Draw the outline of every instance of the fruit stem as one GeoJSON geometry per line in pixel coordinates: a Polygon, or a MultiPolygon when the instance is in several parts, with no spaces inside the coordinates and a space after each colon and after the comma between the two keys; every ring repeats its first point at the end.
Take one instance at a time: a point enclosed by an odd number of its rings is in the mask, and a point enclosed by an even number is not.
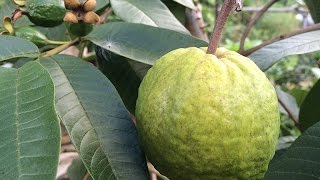
{"type": "Polygon", "coordinates": [[[53,49],[48,51],[41,54],[41,57],[47,57],[57,54],[73,45],[79,42],[80,40],[80,38],[77,38],[71,41],[61,45],[53,49]]]}
{"type": "Polygon", "coordinates": [[[47,43],[51,45],[60,45],[68,43],[70,41],[56,41],[50,40],[46,40],[47,43]]]}
{"type": "Polygon", "coordinates": [[[218,47],[224,27],[230,14],[235,10],[240,10],[237,8],[241,8],[242,4],[241,0],[225,0],[221,10],[216,21],[214,29],[208,46],[207,53],[208,54],[215,54],[216,51],[218,47]]]}

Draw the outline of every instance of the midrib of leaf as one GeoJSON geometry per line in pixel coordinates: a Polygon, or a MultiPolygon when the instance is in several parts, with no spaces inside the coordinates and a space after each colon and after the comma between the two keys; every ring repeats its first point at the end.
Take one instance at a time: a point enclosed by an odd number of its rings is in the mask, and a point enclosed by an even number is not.
{"type": "MultiPolygon", "coordinates": [[[[56,103],[58,104],[59,100],[63,99],[65,97],[71,95],[69,94],[73,94],[77,100],[77,104],[81,107],[80,108],[84,113],[87,120],[87,122],[89,122],[92,128],[87,131],[83,136],[80,142],[79,147],[81,147],[81,146],[83,139],[86,135],[88,133],[92,130],[93,130],[97,139],[97,134],[93,127],[93,126],[89,119],[89,116],[83,105],[78,97],[78,95],[74,89],[71,83],[68,80],[68,86],[71,88],[72,92],[73,93],[70,93],[66,94],[58,99],[56,99],[56,103]]],[[[63,79],[68,79],[62,68],[59,63],[56,63],[54,59],[50,57],[49,59],[55,62],[55,66],[56,64],[59,68],[60,66],[59,72],[62,73],[63,77],[63,79]]],[[[77,142],[73,139],[72,132],[72,131],[77,123],[83,118],[81,116],[74,124],[74,125],[68,134],[70,135],[70,140],[71,138],[72,142],[77,142]]],[[[101,172],[98,179],[100,179],[100,177],[107,168],[109,166],[112,167],[109,161],[108,161],[109,157],[108,158],[107,154],[103,153],[105,155],[109,164],[108,165],[108,166],[104,167],[104,170],[102,171],[101,172]]],[[[92,174],[92,168],[87,166],[89,165],[86,163],[84,163],[84,164],[88,170],[89,168],[91,171],[88,171],[92,178],[95,179],[94,177],[96,177],[92,174]]],[[[103,152],[101,145],[102,144],[98,141],[97,141],[99,144],[99,148],[96,149],[94,153],[95,156],[97,152],[97,151],[101,149],[102,151],[103,152]]],[[[80,148],[79,149],[77,145],[75,145],[76,150],[81,154],[80,148]]],[[[55,87],[58,87],[60,84],[59,85],[54,81],[53,80],[55,87]]],[[[117,174],[113,171],[113,176],[114,175],[118,178],[117,174]]],[[[54,79],[54,76],[53,78],[50,72],[49,73],[52,79],[54,79]]],[[[91,158],[90,163],[91,161],[91,166],[92,164],[93,158],[91,158]]],[[[64,116],[68,114],[66,113],[61,119],[64,119],[64,116]]],[[[99,163],[103,161],[104,159],[99,162],[99,163]]],[[[112,174],[110,174],[110,178],[112,175],[112,174]]],[[[74,106],[73,108],[76,107],[78,106],[74,106]]],[[[81,159],[84,159],[81,157],[80,155],[81,159]]]]}
{"type": "Polygon", "coordinates": [[[16,75],[17,73],[16,80],[16,112],[15,110],[16,118],[16,123],[15,121],[16,129],[16,138],[17,154],[17,167],[19,179],[20,179],[21,175],[21,162],[19,157],[21,157],[20,149],[20,145],[19,144],[20,140],[19,136],[20,138],[19,131],[20,130],[19,123],[19,110],[18,99],[19,89],[18,91],[19,87],[19,70],[18,68],[16,75]]]}

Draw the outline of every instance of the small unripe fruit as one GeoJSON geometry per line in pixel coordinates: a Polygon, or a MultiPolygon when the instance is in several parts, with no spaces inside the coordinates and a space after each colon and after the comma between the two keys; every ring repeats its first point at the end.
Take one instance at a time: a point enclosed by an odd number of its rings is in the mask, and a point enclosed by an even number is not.
{"type": "Polygon", "coordinates": [[[81,5],[79,0],[64,0],[64,2],[66,9],[73,10],[78,9],[81,5]]]}
{"type": "Polygon", "coordinates": [[[95,24],[99,22],[100,21],[100,17],[94,12],[90,11],[91,12],[88,12],[85,14],[83,19],[84,23],[89,24],[95,24]]]}
{"type": "Polygon", "coordinates": [[[96,0],[87,0],[83,5],[83,10],[86,12],[93,11],[95,9],[96,5],[96,0]]]}
{"type": "Polygon", "coordinates": [[[65,22],[74,23],[78,23],[78,19],[76,15],[75,14],[71,12],[67,12],[65,15],[64,20],[65,22]]]}

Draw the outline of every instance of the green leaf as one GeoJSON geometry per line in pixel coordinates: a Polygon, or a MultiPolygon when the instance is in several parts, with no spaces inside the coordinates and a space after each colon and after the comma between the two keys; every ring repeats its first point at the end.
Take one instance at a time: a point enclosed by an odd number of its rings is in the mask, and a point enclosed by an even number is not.
{"type": "Polygon", "coordinates": [[[317,82],[309,92],[302,104],[299,116],[302,127],[305,129],[311,126],[319,121],[320,117],[320,80],[317,81],[317,82]]]}
{"type": "Polygon", "coordinates": [[[152,66],[147,64],[141,63],[136,61],[130,60],[128,60],[128,61],[132,68],[140,79],[141,80],[143,80],[144,76],[146,75],[148,71],[152,66]]]}
{"type": "Polygon", "coordinates": [[[84,179],[84,178],[88,172],[86,168],[81,159],[74,159],[72,162],[72,163],[69,167],[67,171],[68,178],[71,180],[80,180],[84,179]]]}
{"type": "Polygon", "coordinates": [[[179,21],[183,24],[185,24],[186,18],[186,7],[181,5],[181,4],[176,3],[175,1],[169,0],[162,0],[162,1],[168,8],[179,21]]]}
{"type": "Polygon", "coordinates": [[[96,3],[97,3],[95,9],[95,11],[97,11],[101,9],[109,4],[109,0],[97,0],[96,3]]]}
{"type": "Polygon", "coordinates": [[[178,48],[189,47],[203,47],[207,46],[207,43],[201,40],[191,36],[174,31],[140,24],[129,23],[119,22],[115,22],[102,25],[96,28],[85,38],[91,41],[97,45],[103,48],[115,53],[133,60],[152,65],[156,60],[165,54],[173,50],[178,48]]]}
{"type": "Polygon", "coordinates": [[[291,90],[290,93],[290,95],[291,93],[293,97],[294,96],[299,107],[301,107],[302,103],[304,100],[309,91],[301,89],[295,88],[291,90]]]}
{"type": "Polygon", "coordinates": [[[61,55],[57,55],[50,58],[41,58],[40,61],[43,66],[47,68],[53,79],[56,91],[56,109],[68,132],[72,141],[80,155],[80,156],[86,167],[94,179],[134,179],[132,180],[148,179],[148,175],[146,163],[144,155],[139,146],[137,136],[137,132],[128,112],[111,82],[98,70],[92,64],[85,62],[78,58],[71,56],[61,55]]]}
{"type": "Polygon", "coordinates": [[[141,81],[135,72],[130,65],[127,58],[124,57],[103,49],[98,46],[96,50],[97,59],[99,66],[101,70],[112,83],[116,88],[124,103],[129,111],[133,114],[135,114],[135,110],[136,102],[138,95],[138,89],[140,85],[141,81]]]}
{"type": "Polygon", "coordinates": [[[172,0],[188,8],[193,9],[195,10],[196,8],[192,0],[172,0]]]}
{"type": "Polygon", "coordinates": [[[6,179],[10,180],[21,179],[43,179],[54,180],[56,175],[60,148],[60,126],[59,121],[55,112],[54,101],[54,86],[49,74],[38,62],[31,62],[18,69],[13,69],[0,68],[0,122],[1,126],[0,131],[0,179],[6,179]]]}
{"type": "Polygon", "coordinates": [[[292,55],[303,54],[318,51],[320,50],[320,30],[316,31],[314,31],[305,33],[281,40],[264,47],[256,51],[249,56],[249,58],[255,62],[259,67],[261,70],[265,71],[269,68],[274,64],[279,61],[283,58],[287,56],[292,55]]]}
{"type": "Polygon", "coordinates": [[[70,36],[68,34],[68,36],[66,35],[67,29],[65,23],[61,23],[63,24],[53,27],[49,27],[51,28],[45,27],[37,26],[37,30],[38,28],[47,38],[51,40],[62,41],[66,41],[71,40],[70,36]]]}
{"type": "Polygon", "coordinates": [[[267,180],[305,180],[320,179],[320,122],[319,122],[308,129],[292,144],[288,150],[281,155],[276,161],[270,164],[267,172],[264,179],[267,180]]]}
{"type": "Polygon", "coordinates": [[[139,23],[157,27],[160,27],[180,32],[187,34],[190,34],[188,30],[179,22],[165,5],[159,0],[110,0],[113,10],[115,14],[125,21],[135,23],[139,23]]]}
{"type": "Polygon", "coordinates": [[[29,57],[34,58],[38,57],[40,53],[38,48],[36,45],[29,41],[17,37],[4,35],[0,35],[0,62],[3,61],[16,58],[25,57],[29,57]]]}
{"type": "Polygon", "coordinates": [[[305,0],[305,2],[307,6],[308,7],[312,17],[315,22],[315,23],[319,23],[320,21],[320,1],[318,0],[305,0]]]}

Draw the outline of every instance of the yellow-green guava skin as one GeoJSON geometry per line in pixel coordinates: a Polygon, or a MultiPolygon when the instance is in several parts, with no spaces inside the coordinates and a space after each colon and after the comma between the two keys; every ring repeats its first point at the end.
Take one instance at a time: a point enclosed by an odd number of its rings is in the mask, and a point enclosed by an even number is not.
{"type": "Polygon", "coordinates": [[[262,71],[249,59],[235,52],[219,48],[215,55],[207,54],[204,49],[191,47],[174,50],[160,58],[145,76],[139,89],[136,111],[138,133],[143,148],[148,158],[158,171],[172,180],[211,180],[215,179],[224,180],[241,179],[245,180],[262,179],[274,154],[279,133],[280,124],[277,98],[273,86],[262,71]]]}

